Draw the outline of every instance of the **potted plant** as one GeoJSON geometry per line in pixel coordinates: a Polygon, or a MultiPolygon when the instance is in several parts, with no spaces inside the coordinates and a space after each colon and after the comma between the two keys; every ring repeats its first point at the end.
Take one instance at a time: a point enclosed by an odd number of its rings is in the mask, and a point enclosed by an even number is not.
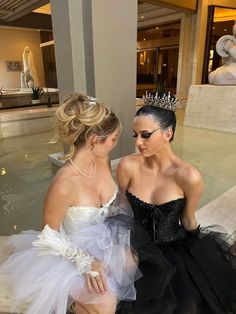
{"type": "Polygon", "coordinates": [[[44,92],[43,88],[39,87],[32,87],[31,90],[32,90],[31,101],[32,104],[36,104],[40,103],[40,98],[44,93],[44,92]]]}

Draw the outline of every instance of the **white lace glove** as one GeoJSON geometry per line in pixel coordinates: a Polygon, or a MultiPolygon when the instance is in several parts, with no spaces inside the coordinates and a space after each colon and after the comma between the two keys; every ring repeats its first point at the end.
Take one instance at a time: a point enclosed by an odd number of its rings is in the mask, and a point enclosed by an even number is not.
{"type": "Polygon", "coordinates": [[[39,250],[39,255],[43,256],[48,254],[56,256],[62,256],[70,261],[75,263],[78,269],[79,275],[87,274],[91,276],[91,277],[95,277],[99,276],[99,273],[91,270],[91,264],[95,257],[90,256],[87,252],[80,250],[82,249],[77,249],[77,247],[71,243],[66,234],[57,231],[53,229],[48,225],[45,226],[41,233],[38,237],[38,240],[33,241],[32,244],[39,250]]]}

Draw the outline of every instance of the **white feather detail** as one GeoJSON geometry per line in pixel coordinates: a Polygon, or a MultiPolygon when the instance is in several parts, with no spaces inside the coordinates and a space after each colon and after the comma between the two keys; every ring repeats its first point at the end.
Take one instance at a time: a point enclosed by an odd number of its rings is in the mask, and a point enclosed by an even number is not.
{"type": "Polygon", "coordinates": [[[59,232],[53,229],[49,225],[45,225],[45,226],[41,233],[38,237],[38,239],[32,242],[33,246],[36,247],[40,256],[47,255],[62,256],[68,260],[75,263],[78,269],[78,273],[81,275],[85,273],[90,274],[94,276],[98,276],[99,274],[91,270],[91,264],[95,257],[90,256],[87,252],[83,251],[72,244],[66,234],[62,232],[59,232]]]}

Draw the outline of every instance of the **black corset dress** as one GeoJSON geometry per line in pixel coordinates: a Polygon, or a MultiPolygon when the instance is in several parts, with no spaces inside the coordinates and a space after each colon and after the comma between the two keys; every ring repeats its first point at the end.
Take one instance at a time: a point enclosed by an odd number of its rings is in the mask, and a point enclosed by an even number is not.
{"type": "Polygon", "coordinates": [[[133,210],[136,223],[133,234],[133,244],[139,256],[139,268],[144,276],[136,282],[137,296],[136,302],[130,308],[123,313],[162,314],[236,314],[236,269],[235,242],[226,241],[226,235],[210,228],[200,228],[192,232],[186,232],[180,224],[180,217],[185,205],[185,199],[181,198],[161,205],[153,205],[142,201],[127,191],[126,195],[133,210]]]}

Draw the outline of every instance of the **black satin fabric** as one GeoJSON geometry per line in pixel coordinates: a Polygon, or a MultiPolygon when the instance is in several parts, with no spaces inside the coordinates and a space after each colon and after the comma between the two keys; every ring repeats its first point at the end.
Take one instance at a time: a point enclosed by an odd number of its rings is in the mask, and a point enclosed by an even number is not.
{"type": "Polygon", "coordinates": [[[129,192],[125,193],[134,212],[135,224],[132,235],[132,244],[136,250],[139,257],[139,268],[144,276],[136,282],[137,300],[131,304],[120,304],[116,313],[149,314],[236,314],[236,242],[226,234],[219,231],[217,226],[205,228],[199,228],[192,232],[185,231],[180,223],[180,216],[184,208],[186,200],[182,198],[160,205],[155,205],[144,202],[129,192]]]}

